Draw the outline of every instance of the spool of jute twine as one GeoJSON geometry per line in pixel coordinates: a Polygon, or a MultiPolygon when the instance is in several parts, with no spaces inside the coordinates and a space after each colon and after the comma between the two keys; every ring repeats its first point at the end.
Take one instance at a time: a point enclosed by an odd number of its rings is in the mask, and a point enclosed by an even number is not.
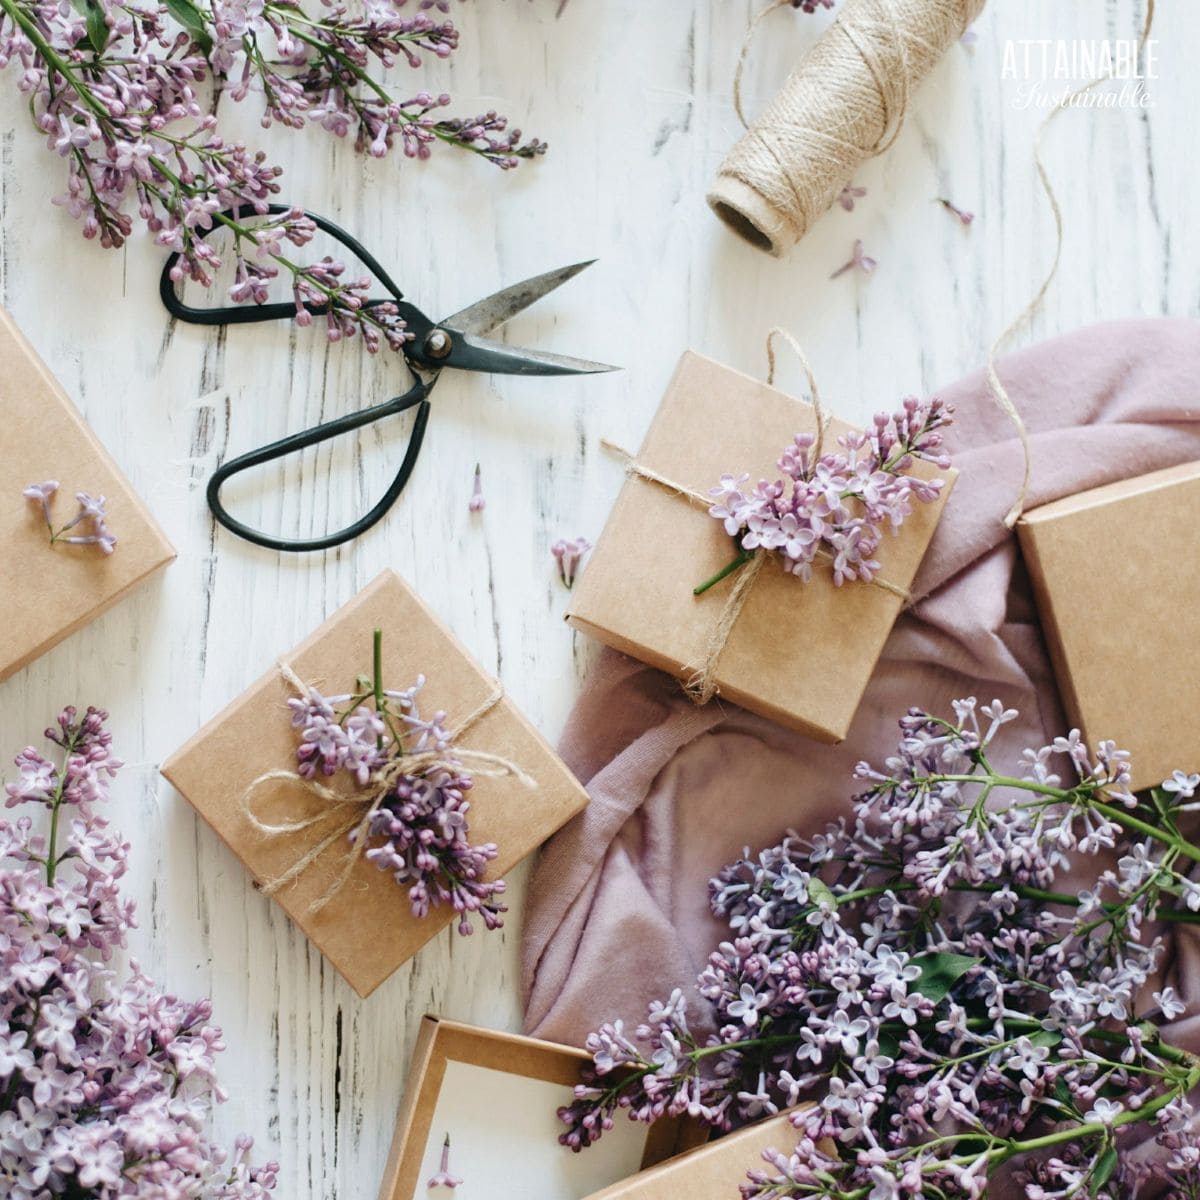
{"type": "MultiPolygon", "coordinates": [[[[907,111],[911,93],[984,7],[984,0],[846,0],[838,18],[803,57],[776,97],[726,157],[707,199],[716,214],[741,236],[777,257],[790,249],[832,204],[861,163],[884,151],[895,139],[907,111]]],[[[750,36],[761,19],[791,0],[775,0],[757,16],[744,44],[735,87],[735,103],[741,118],[740,80],[750,36]]]]}

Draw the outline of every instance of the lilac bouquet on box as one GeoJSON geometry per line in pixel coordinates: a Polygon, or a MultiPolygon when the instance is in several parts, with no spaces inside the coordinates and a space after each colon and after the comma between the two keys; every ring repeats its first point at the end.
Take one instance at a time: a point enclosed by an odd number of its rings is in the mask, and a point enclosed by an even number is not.
{"type": "Polygon", "coordinates": [[[940,495],[944,482],[909,473],[915,460],[926,460],[945,470],[951,463],[942,450],[943,430],[951,422],[952,409],[936,398],[926,401],[909,396],[896,414],[877,413],[869,430],[839,437],[840,452],[822,453],[814,434],[798,434],[777,463],[788,482],[761,480],[752,490],[745,489],[750,475],[725,475],[709,494],[715,499],[709,514],[722,522],[739,549],[733,561],[694,591],[699,595],[749,562],[759,550],[779,555],[784,569],[808,583],[817,557],[831,559],[835,585],[850,580],[872,581],[881,567],[874,557],[887,528],[897,533],[912,510],[912,501],[931,503],[940,495]]]}
{"type": "MultiPolygon", "coordinates": [[[[355,693],[326,697],[311,686],[300,685],[301,695],[288,701],[301,739],[297,751],[298,773],[303,780],[347,774],[357,789],[363,790],[363,816],[351,815],[344,825],[352,850],[328,900],[346,881],[359,853],[406,888],[413,916],[425,917],[432,907],[448,904],[459,914],[458,931],[465,936],[472,933],[471,916],[476,913],[490,931],[503,925],[505,881],[485,879],[488,866],[499,854],[495,843],[470,843],[467,796],[475,782],[465,763],[490,774],[517,773],[517,769],[497,756],[456,747],[443,710],[423,719],[416,699],[426,680],[422,675],[405,691],[384,688],[382,669],[382,634],[375,630],[373,677],[359,676],[355,693]]],[[[309,864],[303,859],[270,886],[273,891],[309,864]]],[[[495,704],[496,696],[459,726],[458,734],[495,704]]]]}
{"type": "Polygon", "coordinates": [[[53,200],[83,222],[83,235],[110,247],[122,246],[139,218],[163,246],[181,254],[176,275],[208,285],[221,258],[200,234],[220,222],[231,238],[232,300],[263,302],[272,277],[290,278],[302,323],[306,322],[305,302],[328,306],[328,334],[335,339],[362,332],[370,349],[402,343],[402,326],[392,306],[366,306],[364,281],[343,278],[345,266],[329,258],[309,265],[295,261],[289,247],[302,247],[316,232],[297,210],[253,226],[242,217],[262,216],[277,192],[280,170],[261,152],[221,137],[207,91],[236,103],[255,93],[263,105],[262,123],[296,129],[313,122],[338,138],[353,137],[357,149],[379,159],[397,150],[409,158],[426,159],[436,145],[458,146],[506,170],[546,149],[537,139],[525,141],[494,111],[468,117],[445,117],[448,94],[394,89],[380,72],[399,63],[420,69],[425,58],[447,59],[459,45],[455,24],[428,10],[448,11],[446,0],[423,1],[408,12],[408,0],[365,0],[353,6],[331,0],[304,6],[296,0],[73,0],[0,0],[0,67],[13,66],[36,128],[66,167],[66,190],[53,200]]]}
{"type": "Polygon", "coordinates": [[[19,779],[6,785],[8,808],[32,808],[49,815],[48,834],[37,832],[29,814],[0,823],[0,1182],[5,1200],[94,1200],[186,1198],[209,1200],[261,1200],[275,1187],[276,1164],[255,1168],[248,1163],[249,1139],[239,1139],[233,1158],[202,1135],[211,1102],[225,1098],[216,1082],[214,1054],[224,1048],[220,1030],[212,1025],[209,1001],[186,1002],[159,991],[135,964],[126,977],[109,965],[134,922],[132,905],[120,897],[119,881],[126,868],[128,846],[95,811],[107,797],[109,781],[121,764],[113,755],[103,712],[90,708],[82,717],[67,707],[46,735],[58,750],[56,763],[31,747],[18,754],[19,779]]]}
{"type": "Polygon", "coordinates": [[[880,770],[861,763],[854,812],[811,840],[792,833],[778,846],[730,866],[712,883],[711,908],[730,930],[697,982],[708,1038],[693,1033],[684,994],[677,990],[634,1032],[613,1021],[589,1037],[594,1059],[573,1105],[562,1110],[564,1144],[581,1150],[607,1130],[621,1108],[640,1122],[686,1112],[724,1129],[813,1100],[793,1115],[798,1141],[768,1152],[741,1190],[748,1200],[816,1197],[885,1200],[979,1198],[1000,1172],[1029,1200],[1130,1200],[1155,1180],[1173,1200],[1200,1197],[1200,1151],[1189,1094],[1200,1084],[1200,1059],[1169,1043],[1159,1027],[1187,1011],[1176,992],[1155,979],[1165,952],[1155,924],[1200,921],[1200,885],[1191,878],[1200,848],[1180,831],[1181,820],[1200,808],[1200,775],[1178,773],[1141,800],[1128,792],[1129,757],[1106,741],[1090,751],[1075,733],[1025,753],[1009,773],[992,761],[995,734],[1017,713],[966,699],[950,721],[915,710],[902,720],[900,748],[880,770]],[[1093,883],[1083,890],[1055,889],[1066,869],[1087,870],[1093,883]]]}

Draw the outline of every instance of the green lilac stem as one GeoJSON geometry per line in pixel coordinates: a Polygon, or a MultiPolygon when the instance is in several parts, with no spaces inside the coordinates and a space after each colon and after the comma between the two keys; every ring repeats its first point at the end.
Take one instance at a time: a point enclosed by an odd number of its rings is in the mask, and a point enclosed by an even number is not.
{"type": "MultiPolygon", "coordinates": [[[[717,1054],[734,1050],[740,1051],[749,1048],[767,1048],[778,1045],[793,1045],[796,1041],[794,1034],[783,1034],[743,1040],[733,1043],[722,1043],[704,1047],[692,1046],[685,1055],[694,1067],[701,1059],[717,1054]]],[[[614,1073],[625,1067],[626,1071],[612,1087],[605,1089],[606,1095],[615,1098],[629,1085],[636,1082],[657,1070],[655,1064],[642,1061],[644,1065],[619,1064],[614,1073]]]]}
{"type": "MultiPolygon", "coordinates": [[[[20,6],[18,0],[0,0],[0,9],[7,13],[24,31],[36,49],[70,84],[104,126],[111,125],[111,114],[81,79],[71,64],[58,53],[20,6]]],[[[154,170],[178,189],[192,197],[205,189],[186,184],[158,155],[151,155],[149,160],[154,170]]],[[[335,292],[282,254],[272,253],[270,257],[289,270],[294,277],[304,277],[331,300],[335,300],[335,292]]],[[[253,230],[218,211],[213,217],[233,232],[239,242],[243,239],[255,240],[253,230]]],[[[377,83],[347,60],[345,65],[385,101],[390,99],[377,83]]],[[[202,148],[160,130],[158,135],[178,147],[187,147],[203,157],[202,148]]],[[[163,191],[149,181],[142,181],[142,187],[155,193],[161,202],[167,203],[163,191]]],[[[333,49],[294,30],[302,39],[341,58],[333,49]]],[[[87,180],[94,201],[99,200],[89,172],[85,169],[82,174],[87,180]]],[[[371,318],[368,307],[362,311],[363,317],[381,328],[380,322],[371,318]]],[[[455,140],[447,137],[434,129],[443,140],[455,140]]],[[[83,160],[77,150],[75,158],[83,160]]]]}
{"type": "MultiPolygon", "coordinates": [[[[289,29],[297,38],[313,48],[321,55],[334,62],[348,75],[372,90],[380,101],[388,105],[393,103],[392,98],[381,85],[337,48],[297,26],[293,20],[295,14],[272,4],[269,8],[282,16],[289,29]]],[[[444,129],[438,121],[427,127],[439,140],[455,144],[479,154],[485,151],[459,140],[454,131],[444,129]]],[[[418,124],[420,118],[397,106],[397,115],[408,125],[418,124]]],[[[313,28],[322,28],[319,24],[308,22],[313,28]]],[[[347,98],[353,102],[354,98],[347,92],[347,98]]]]}
{"type": "Polygon", "coordinates": [[[1140,819],[1117,807],[1096,800],[1092,806],[1100,813],[1129,830],[1134,830],[1168,845],[1195,861],[1200,862],[1200,847],[1186,840],[1176,833],[1165,831],[1140,819]]]}
{"type": "Polygon", "coordinates": [[[939,774],[923,777],[920,782],[930,783],[945,782],[985,783],[990,781],[994,786],[1007,787],[1032,792],[1065,801],[1073,797],[1074,791],[1053,787],[1033,780],[990,774],[983,776],[977,774],[959,773],[957,774],[939,774]]]}
{"type": "MultiPolygon", "coordinates": [[[[1135,831],[1151,837],[1185,854],[1200,863],[1200,847],[1188,841],[1172,831],[1155,826],[1132,815],[1126,810],[1093,798],[1089,802],[1093,809],[1127,830],[1135,831]]],[[[1068,790],[1014,777],[993,775],[962,774],[942,774],[925,777],[926,783],[947,782],[985,783],[989,781],[995,786],[1024,790],[1062,801],[1070,801],[1078,795],[1078,789],[1068,790]]]]}
{"type": "MultiPolygon", "coordinates": [[[[1081,902],[1077,896],[1019,884],[960,884],[952,884],[949,890],[966,893],[994,894],[1006,889],[1022,899],[1078,907],[1081,902]]],[[[834,896],[839,905],[889,892],[913,892],[919,887],[914,881],[900,881],[860,889],[834,896]]],[[[1154,919],[1185,923],[1200,923],[1200,913],[1186,910],[1156,910],[1154,919]]],[[[1126,905],[1104,904],[1103,909],[1111,915],[1126,905]]]]}
{"type": "Polygon", "coordinates": [[[750,561],[753,556],[753,552],[743,549],[739,549],[738,556],[729,563],[708,580],[693,589],[693,594],[699,596],[738,570],[750,561]]]}
{"type": "Polygon", "coordinates": [[[22,29],[38,51],[64,78],[68,80],[96,115],[107,121],[110,116],[107,109],[97,100],[89,89],[82,87],[72,67],[54,48],[45,37],[37,23],[32,20],[16,0],[0,0],[0,6],[22,29]]]}
{"type": "MultiPolygon", "coordinates": [[[[372,681],[374,701],[377,713],[385,714],[386,708],[386,700],[384,696],[382,661],[382,628],[376,628],[373,632],[373,677],[372,681]]],[[[385,742],[382,733],[377,739],[377,746],[381,751],[385,742]]]]}
{"type": "Polygon", "coordinates": [[[58,780],[51,803],[51,817],[46,862],[47,886],[53,886],[58,861],[57,852],[57,841],[60,809],[63,802],[66,782],[66,763],[75,745],[75,736],[73,732],[64,746],[63,763],[58,774],[58,780]]]}
{"type": "Polygon", "coordinates": [[[1126,1110],[1116,1117],[1109,1126],[1099,1122],[1092,1122],[1075,1126],[1021,1142],[1010,1142],[1006,1150],[994,1160],[999,1164],[1019,1154],[1025,1154],[1074,1140],[1098,1134],[1102,1135],[1126,1125],[1148,1121],[1151,1117],[1184,1094],[1200,1080],[1200,1068],[1190,1072],[1187,1080],[1145,1104],[1139,1109],[1126,1110]]]}
{"type": "MultiPolygon", "coordinates": [[[[1020,1141],[1010,1139],[992,1138],[992,1144],[986,1152],[991,1169],[1015,1157],[1071,1142],[1096,1136],[1107,1137],[1119,1128],[1145,1121],[1186,1093],[1200,1081],[1200,1067],[1184,1081],[1138,1109],[1124,1111],[1108,1125],[1098,1122],[1075,1124],[1038,1137],[1020,1141]]],[[[856,1199],[867,1196],[868,1188],[863,1188],[842,1194],[841,1200],[856,1199]]],[[[942,1140],[961,1140],[986,1138],[986,1134],[969,1131],[961,1135],[942,1140]]],[[[978,1155],[970,1154],[955,1159],[964,1164],[974,1160],[978,1155]]],[[[929,1164],[926,1169],[937,1169],[939,1164],[929,1164]]]]}

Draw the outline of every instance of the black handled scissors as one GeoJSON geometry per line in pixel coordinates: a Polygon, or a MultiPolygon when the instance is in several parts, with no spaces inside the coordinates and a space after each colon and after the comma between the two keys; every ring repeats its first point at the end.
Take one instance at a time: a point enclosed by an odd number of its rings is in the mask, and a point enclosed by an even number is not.
{"type": "MultiPolygon", "coordinates": [[[[400,350],[415,381],[405,394],[291,435],[223,463],[207,484],[207,501],[216,520],[233,533],[260,546],[283,551],[321,550],[348,542],[380,521],[408,483],[421,448],[431,409],[429,396],[443,369],[448,367],[471,371],[534,376],[589,374],[618,369],[609,365],[534,350],[515,348],[484,336],[591,264],[583,262],[554,270],[505,288],[436,323],[405,298],[389,275],[359,241],[326,218],[306,212],[315,225],[350,250],[390,295],[370,303],[395,305],[411,337],[400,350]],[[415,407],[414,424],[400,468],[381,499],[361,518],[339,531],[313,539],[283,539],[252,528],[234,518],[221,503],[220,489],[231,476],[415,407]]],[[[295,318],[295,303],[273,302],[250,306],[189,307],[180,300],[170,273],[179,256],[171,254],[160,278],[160,297],[171,315],[184,322],[205,325],[239,324],[295,318]]],[[[267,209],[272,215],[290,211],[289,206],[273,204],[267,209]]],[[[324,305],[307,304],[314,316],[324,312],[324,305]]]]}

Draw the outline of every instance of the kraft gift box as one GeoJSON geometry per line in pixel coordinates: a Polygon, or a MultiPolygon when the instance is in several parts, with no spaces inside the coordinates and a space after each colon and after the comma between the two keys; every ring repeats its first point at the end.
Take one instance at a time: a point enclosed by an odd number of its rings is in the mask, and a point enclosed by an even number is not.
{"type": "Polygon", "coordinates": [[[0,680],[7,678],[112,606],[176,556],[173,548],[73,404],[7,313],[0,310],[0,474],[4,486],[0,501],[0,592],[5,614],[0,626],[0,680]],[[112,555],[104,555],[96,546],[51,544],[41,506],[21,495],[25,486],[54,479],[61,484],[51,507],[56,529],[67,523],[77,511],[76,491],[105,497],[109,528],[119,541],[112,555]]]}
{"type": "Polygon", "coordinates": [[[1131,752],[1134,789],[1157,785],[1174,770],[1200,771],[1200,616],[1194,568],[1200,536],[1200,461],[1096,488],[1059,500],[1025,514],[1017,528],[1066,715],[1091,744],[1104,738],[1131,752]]]}
{"type": "Polygon", "coordinates": [[[425,1200],[432,1194],[426,1186],[439,1170],[444,1139],[450,1138],[449,1170],[462,1181],[453,1191],[454,1200],[579,1200],[612,1183],[693,1145],[707,1136],[708,1128],[686,1120],[665,1119],[650,1126],[630,1121],[623,1114],[595,1145],[577,1154],[556,1141],[565,1128],[557,1117],[557,1108],[571,1103],[581,1068],[591,1057],[581,1050],[522,1036],[502,1033],[426,1016],[422,1022],[378,1200],[425,1200]]]}
{"type": "MultiPolygon", "coordinates": [[[[592,1194],[586,1200],[661,1200],[678,1197],[688,1200],[736,1200],[751,1170],[770,1170],[762,1159],[763,1152],[772,1149],[788,1154],[801,1137],[785,1113],[723,1136],[696,1148],[686,1150],[672,1158],[592,1194]]],[[[836,1156],[835,1147],[822,1143],[822,1149],[836,1156]]]]}
{"type": "MultiPolygon", "coordinates": [[[[425,675],[418,703],[425,716],[444,709],[450,728],[495,695],[498,684],[478,666],[451,633],[396,574],[387,570],[282,659],[300,680],[331,696],[353,690],[356,677],[371,674],[374,629],[382,630],[383,679],[388,688],[404,689],[425,675]]],[[[298,736],[286,705],[293,692],[276,663],[167,761],[161,771],[233,851],[259,884],[279,877],[329,834],[328,824],[281,835],[256,830],[244,809],[248,789],[267,771],[295,771],[298,736]]],[[[457,916],[449,905],[434,907],[421,919],[410,913],[408,888],[361,857],[348,881],[315,913],[311,902],[328,894],[342,867],[347,841],[340,838],[297,877],[272,894],[359,995],[366,996],[457,916]]],[[[459,737],[458,745],[504,757],[532,778],[533,788],[514,776],[475,776],[468,816],[471,844],[495,842],[499,850],[487,877],[502,876],[587,804],[587,794],[546,742],[507,698],[503,698],[459,737]]],[[[261,820],[276,824],[297,822],[329,807],[292,780],[272,780],[255,790],[254,810],[261,820]]],[[[490,936],[476,917],[477,936],[490,936]]]]}
{"type": "MultiPolygon", "coordinates": [[[[717,695],[827,743],[843,740],[934,530],[956,474],[919,461],[913,472],[947,481],[936,503],[916,503],[898,536],[886,535],[879,551],[880,576],[902,593],[862,581],[835,586],[829,560],[818,559],[808,585],[769,562],[756,579],[719,659],[717,695]]],[[[722,525],[697,504],[655,482],[631,475],[626,481],[598,543],[574,590],[567,618],[573,626],[648,664],[687,680],[702,663],[734,579],[728,579],[697,598],[692,589],[728,564],[737,549],[722,525]]],[[[683,356],[637,456],[637,463],[692,491],[706,494],[724,474],[750,473],[751,480],[780,478],[777,459],[797,434],[817,429],[813,407],[776,389],[690,351],[683,356]]],[[[850,426],[833,419],[826,428],[825,445],[831,449],[850,426]]]]}

